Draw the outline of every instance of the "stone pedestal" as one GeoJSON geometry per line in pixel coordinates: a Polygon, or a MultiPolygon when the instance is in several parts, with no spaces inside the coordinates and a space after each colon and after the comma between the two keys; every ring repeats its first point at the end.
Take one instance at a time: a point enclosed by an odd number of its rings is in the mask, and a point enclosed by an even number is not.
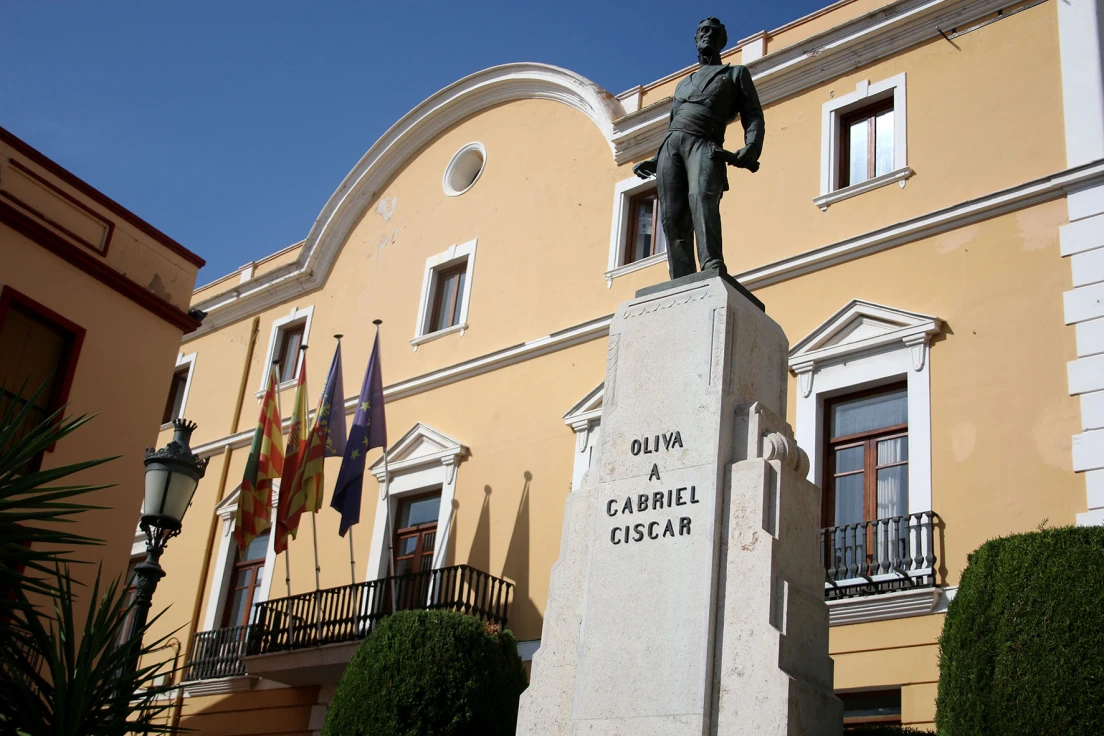
{"type": "Polygon", "coordinates": [[[531,685],[522,698],[518,734],[622,734],[635,736],[737,734],[754,736],[841,733],[841,705],[832,694],[832,664],[827,653],[827,611],[823,601],[823,571],[819,562],[819,488],[803,479],[808,463],[781,417],[785,415],[787,341],[780,327],[722,279],[696,277],[624,303],[615,314],[610,333],[599,452],[582,485],[567,500],[560,557],[553,569],[541,647],[534,658],[531,685]]]}

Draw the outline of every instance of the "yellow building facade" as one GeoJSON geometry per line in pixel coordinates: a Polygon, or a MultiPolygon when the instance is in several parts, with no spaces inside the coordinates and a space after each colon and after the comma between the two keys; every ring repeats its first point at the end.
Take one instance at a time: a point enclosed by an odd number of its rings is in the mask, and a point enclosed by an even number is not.
{"type": "Polygon", "coordinates": [[[39,468],[47,469],[97,458],[119,456],[115,461],[75,474],[74,483],[110,486],[81,497],[81,501],[99,507],[74,516],[67,530],[103,541],[103,546],[77,548],[70,558],[85,562],[70,568],[74,579],[89,589],[101,564],[105,582],[126,575],[127,558],[144,552],[144,536],[136,531],[144,486],[143,449],[154,444],[166,412],[165,397],[175,373],[181,338],[200,324],[188,306],[202,259],[4,129],[0,128],[0,361],[0,412],[14,403],[22,407],[42,385],[30,417],[37,422],[65,404],[67,416],[96,415],[91,422],[59,442],[34,462],[39,468]]]}
{"type": "MultiPolygon", "coordinates": [[[[171,606],[157,626],[182,630],[188,663],[175,720],[204,734],[308,733],[319,730],[336,681],[365,629],[354,621],[373,581],[386,576],[393,547],[398,570],[427,575],[460,567],[483,585],[509,584],[507,618],[525,660],[539,647],[551,568],[558,556],[565,498],[586,473],[600,431],[606,337],[616,305],[667,276],[653,183],[633,177],[631,165],[652,155],[664,135],[673,87],[692,67],[615,96],[569,70],[520,62],[487,69],[439,91],[393,125],[340,183],[304,240],[194,291],[190,305],[208,314],[179,348],[187,398],[176,409],[199,424],[192,447],[211,460],[181,534],[162,561],[168,575],[154,603],[171,606]],[[349,421],[374,338],[373,319],[380,319],[388,436],[387,499],[380,452],[373,449],[351,553],[328,502],[340,460],[327,460],[326,506],[316,518],[320,589],[347,590],[344,604],[318,604],[309,518],[286,555],[276,555],[267,537],[240,555],[231,541],[237,498],[261,395],[274,360],[287,415],[302,343],[314,407],[340,333],[349,421]]],[[[936,640],[969,553],[990,537],[1054,525],[1104,522],[1104,363],[1104,99],[1097,4],[1089,0],[1006,3],[981,0],[845,0],[786,26],[742,40],[723,58],[750,68],[764,106],[767,130],[760,172],[730,171],[731,189],[721,202],[728,269],[761,300],[791,341],[788,421],[813,462],[809,477],[825,489],[823,549],[837,691],[845,700],[849,722],[878,720],[931,728],[938,676],[936,640]]]]}

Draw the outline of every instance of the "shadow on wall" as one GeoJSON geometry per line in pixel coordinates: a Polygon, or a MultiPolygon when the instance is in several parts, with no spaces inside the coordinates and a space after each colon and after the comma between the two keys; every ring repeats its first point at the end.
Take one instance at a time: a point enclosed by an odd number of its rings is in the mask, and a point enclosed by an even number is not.
{"type": "Polygon", "coordinates": [[[530,596],[530,489],[533,477],[529,471],[524,471],[524,483],[510,541],[500,577],[515,583],[514,594],[509,615],[512,630],[518,640],[539,639],[543,628],[543,617],[530,596]]]}
{"type": "Polygon", "coordinates": [[[484,496],[470,549],[465,560],[453,556],[454,564],[467,564],[475,568],[503,578],[514,584],[508,617],[509,621],[508,627],[520,641],[539,638],[543,625],[543,618],[530,596],[530,515],[529,494],[533,477],[530,471],[525,471],[521,495],[502,569],[496,572],[491,565],[491,539],[490,498],[493,491],[489,485],[484,486],[484,496]]]}

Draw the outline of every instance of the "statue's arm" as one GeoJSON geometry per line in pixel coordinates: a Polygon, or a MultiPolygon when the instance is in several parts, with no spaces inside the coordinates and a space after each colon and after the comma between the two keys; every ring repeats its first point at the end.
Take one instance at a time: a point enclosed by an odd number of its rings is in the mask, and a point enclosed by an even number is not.
{"type": "Polygon", "coordinates": [[[745,144],[742,158],[749,162],[758,161],[762,151],[765,129],[764,117],[762,107],[750,73],[745,66],[736,67],[736,84],[740,94],[739,110],[741,122],[745,132],[745,144]]]}

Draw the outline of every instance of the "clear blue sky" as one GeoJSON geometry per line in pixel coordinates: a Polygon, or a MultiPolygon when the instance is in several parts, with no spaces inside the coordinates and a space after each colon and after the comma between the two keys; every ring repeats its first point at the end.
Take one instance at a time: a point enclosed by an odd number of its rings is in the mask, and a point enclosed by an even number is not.
{"type": "Polygon", "coordinates": [[[775,28],[828,4],[828,0],[729,3],[680,1],[518,3],[506,2],[344,2],[253,0],[174,2],[8,2],[0,12],[0,124],[206,259],[200,285],[303,238],[329,196],[372,143],[403,115],[433,92],[472,72],[501,63],[535,60],[568,68],[617,93],[668,74],[695,61],[692,34],[699,19],[714,14],[727,24],[730,44],[760,30],[775,28]]]}

